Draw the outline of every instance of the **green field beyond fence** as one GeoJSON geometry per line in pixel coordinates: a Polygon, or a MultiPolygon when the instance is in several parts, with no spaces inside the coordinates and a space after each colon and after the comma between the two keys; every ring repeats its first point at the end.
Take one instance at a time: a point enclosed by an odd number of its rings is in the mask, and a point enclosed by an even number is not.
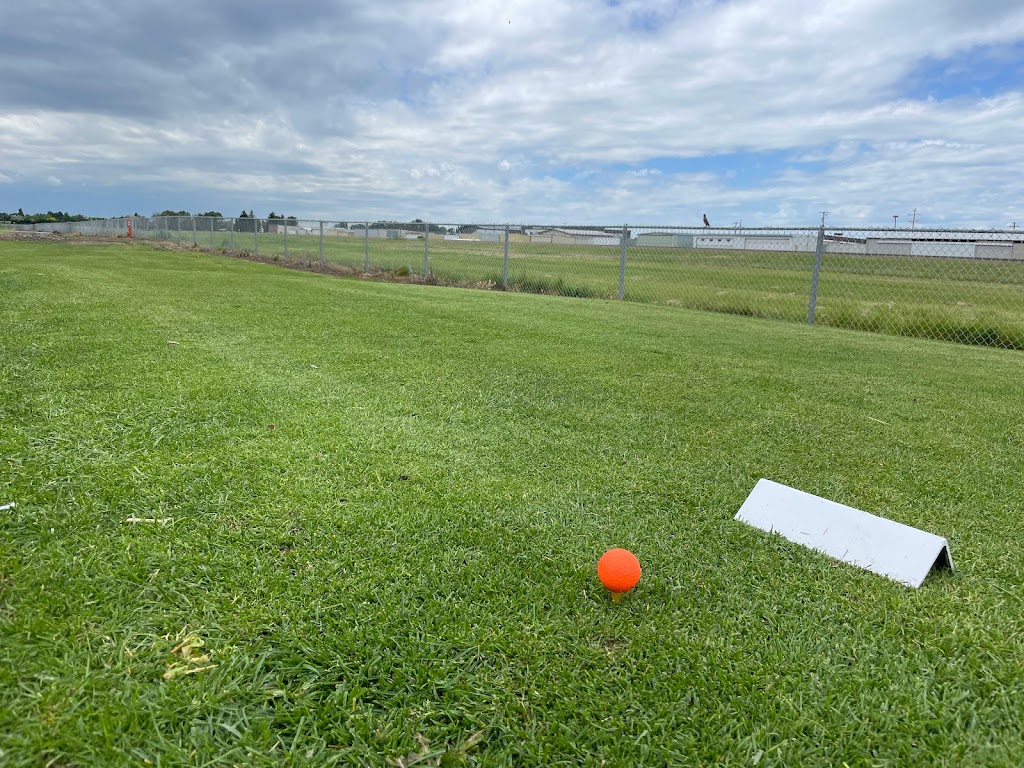
{"type": "MultiPolygon", "coordinates": [[[[660,304],[573,299],[346,279],[174,248],[73,239],[67,242],[0,242],[0,766],[473,766],[1019,766],[1024,763],[1024,584],[1019,353],[669,308],[704,276],[705,293],[733,274],[733,290],[799,292],[806,258],[746,255],[742,268],[697,253],[646,254],[660,304]],[[762,476],[947,537],[956,566],[913,590],[740,524],[732,516],[762,476]],[[638,554],[644,577],[621,603],[612,602],[594,571],[602,551],[619,545],[638,554]]],[[[539,249],[515,262],[608,296],[615,262],[595,252],[586,270],[559,272],[558,253],[539,249]]],[[[437,257],[438,267],[485,280],[495,269],[480,245],[437,257]]],[[[416,263],[415,242],[388,249],[391,269],[416,263]]],[[[350,242],[327,249],[333,263],[358,261],[350,242]]]]}
{"type": "MultiPolygon", "coordinates": [[[[989,262],[963,258],[851,256],[825,253],[815,322],[900,335],[930,337],[1019,349],[1024,347],[1024,262],[989,262]]],[[[629,251],[625,299],[761,317],[805,321],[815,254],[656,248],[634,248],[629,251]]],[[[617,298],[621,258],[618,249],[598,246],[561,246],[514,243],[510,246],[508,290],[582,297],[617,298]]],[[[426,262],[423,240],[373,240],[370,250],[370,269],[395,270],[422,275],[426,269],[440,281],[458,285],[502,287],[503,243],[433,242],[426,262]]],[[[325,238],[324,258],[328,264],[365,269],[364,242],[356,239],[325,238]]],[[[290,237],[288,258],[316,263],[319,258],[318,238],[290,237]]],[[[260,254],[284,258],[284,238],[280,235],[261,235],[260,254]]]]}

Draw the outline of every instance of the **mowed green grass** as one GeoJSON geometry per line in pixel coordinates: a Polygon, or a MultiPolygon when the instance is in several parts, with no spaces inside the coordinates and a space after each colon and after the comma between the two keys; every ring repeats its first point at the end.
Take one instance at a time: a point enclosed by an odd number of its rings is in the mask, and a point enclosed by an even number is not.
{"type": "MultiPolygon", "coordinates": [[[[823,325],[1024,350],[1024,262],[954,258],[854,256],[828,252],[823,257],[815,321],[823,325]]],[[[814,259],[812,253],[630,247],[624,289],[627,300],[802,322],[807,318],[814,259]]],[[[503,244],[474,241],[445,241],[441,235],[431,235],[428,258],[424,241],[371,238],[367,244],[362,237],[325,235],[324,262],[354,269],[386,270],[422,275],[426,271],[447,284],[490,287],[503,285],[503,244]]],[[[509,243],[509,290],[582,297],[617,298],[619,289],[620,253],[619,247],[509,243]]],[[[234,233],[234,248],[291,261],[320,263],[320,233],[309,236],[288,236],[261,234],[257,245],[253,233],[234,233]]],[[[227,232],[197,232],[194,238],[198,245],[228,249],[233,242],[227,232]]],[[[183,242],[193,241],[190,231],[181,233],[183,242]]]]}
{"type": "Polygon", "coordinates": [[[158,252],[143,246],[0,242],[0,503],[18,503],[0,514],[0,765],[410,765],[511,765],[1020,765],[1024,760],[1024,565],[1020,353],[652,306],[341,279],[191,252],[158,252]],[[912,590],[736,523],[732,516],[761,476],[947,536],[958,568],[912,590]],[[634,550],[645,568],[639,588],[615,605],[595,578],[597,557],[613,545],[634,550]]]}

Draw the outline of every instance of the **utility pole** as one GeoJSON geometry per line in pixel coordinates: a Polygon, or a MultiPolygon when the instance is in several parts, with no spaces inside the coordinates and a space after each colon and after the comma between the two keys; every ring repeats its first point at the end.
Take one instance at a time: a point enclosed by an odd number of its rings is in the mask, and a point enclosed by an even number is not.
{"type": "Polygon", "coordinates": [[[821,226],[824,227],[825,225],[825,220],[827,216],[831,212],[827,211],[821,211],[821,226]]]}
{"type": "Polygon", "coordinates": [[[912,227],[911,225],[912,232],[915,228],[916,224],[916,206],[911,213],[912,219],[912,227]]]}
{"type": "Polygon", "coordinates": [[[893,215],[894,223],[894,230],[897,229],[897,223],[898,215],[893,215]]]}

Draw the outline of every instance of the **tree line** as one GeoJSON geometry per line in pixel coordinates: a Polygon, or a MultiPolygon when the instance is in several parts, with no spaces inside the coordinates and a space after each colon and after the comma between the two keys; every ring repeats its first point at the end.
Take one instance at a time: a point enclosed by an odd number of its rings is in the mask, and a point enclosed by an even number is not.
{"type": "MultiPolygon", "coordinates": [[[[178,211],[174,211],[169,209],[153,214],[154,217],[189,217],[193,215],[188,211],[184,210],[178,211]]],[[[200,217],[223,218],[221,212],[212,210],[204,213],[196,213],[195,216],[200,217]]]]}
{"type": "MultiPolygon", "coordinates": [[[[269,231],[269,226],[273,223],[283,224],[287,226],[298,226],[298,219],[294,216],[288,216],[271,211],[265,219],[255,217],[253,210],[246,211],[243,209],[235,219],[234,226],[234,232],[256,232],[265,233],[269,231]]],[[[153,214],[153,217],[193,217],[224,219],[222,212],[212,210],[206,212],[193,214],[186,210],[175,211],[169,209],[153,214]]]]}
{"type": "Polygon", "coordinates": [[[0,212],[0,221],[14,223],[36,224],[43,223],[68,222],[80,222],[94,219],[97,217],[90,217],[80,214],[72,214],[61,211],[48,211],[44,213],[25,214],[22,208],[19,208],[17,212],[12,213],[0,212]]]}
{"type": "MultiPolygon", "coordinates": [[[[265,219],[256,218],[252,209],[248,211],[243,210],[235,219],[234,231],[239,232],[268,232],[270,224],[277,223],[289,226],[298,226],[298,220],[296,216],[280,214],[271,211],[265,219]]],[[[104,218],[77,214],[72,214],[61,211],[31,214],[26,214],[20,207],[16,213],[0,212],[0,222],[23,223],[78,222],[104,218]]],[[[419,218],[409,222],[393,220],[380,220],[369,224],[371,229],[398,229],[414,232],[423,232],[425,223],[419,218]]],[[[206,212],[193,214],[186,210],[176,210],[166,209],[153,214],[151,218],[162,217],[199,217],[220,219],[225,217],[220,211],[212,210],[206,212]]],[[[468,226],[448,228],[437,224],[429,224],[429,231],[434,234],[445,234],[459,232],[474,231],[476,227],[468,226]]],[[[356,228],[361,229],[364,225],[360,222],[340,222],[333,225],[337,228],[356,228]]]]}
{"type": "MultiPolygon", "coordinates": [[[[370,229],[398,229],[415,232],[424,232],[424,223],[422,219],[417,218],[410,222],[386,221],[379,221],[369,224],[370,229]]],[[[449,233],[449,229],[445,227],[435,224],[430,224],[429,229],[430,233],[445,234],[449,233]]]]}

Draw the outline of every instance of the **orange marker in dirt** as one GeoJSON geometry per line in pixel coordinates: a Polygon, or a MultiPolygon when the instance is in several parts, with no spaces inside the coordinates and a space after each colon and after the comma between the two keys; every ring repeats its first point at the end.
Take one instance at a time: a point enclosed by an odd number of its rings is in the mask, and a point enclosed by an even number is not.
{"type": "Polygon", "coordinates": [[[620,601],[623,594],[634,588],[641,578],[641,566],[635,555],[626,549],[614,548],[605,552],[599,560],[597,568],[598,576],[602,583],[612,594],[612,599],[616,602],[620,601]]]}

